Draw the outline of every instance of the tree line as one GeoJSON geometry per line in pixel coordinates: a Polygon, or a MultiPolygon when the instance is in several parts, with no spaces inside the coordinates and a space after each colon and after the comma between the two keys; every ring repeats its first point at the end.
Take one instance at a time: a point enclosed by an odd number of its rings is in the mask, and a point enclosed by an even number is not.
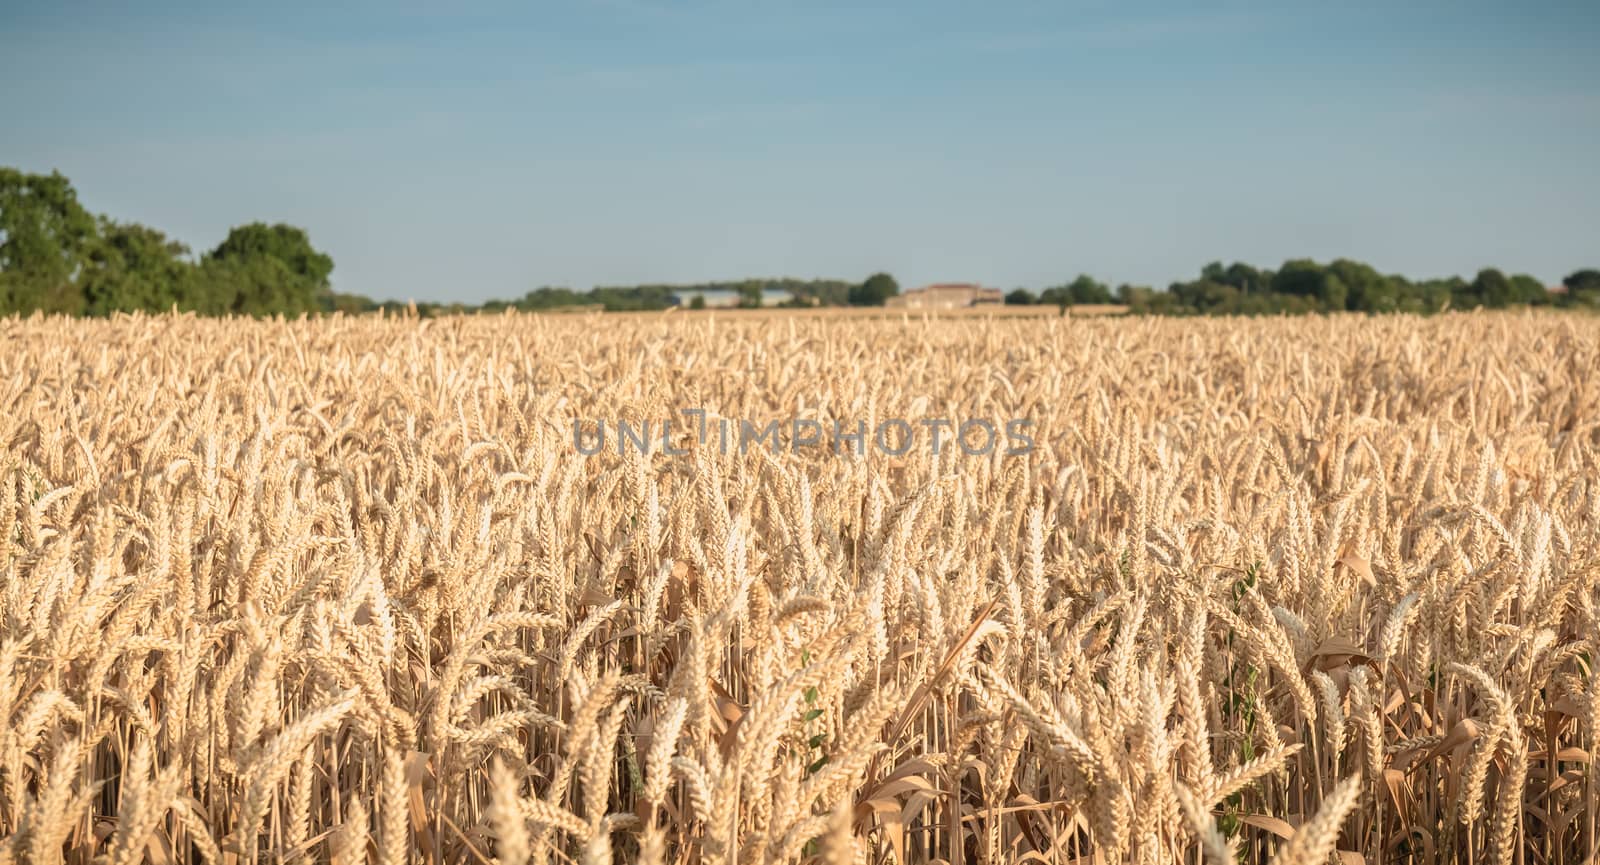
{"type": "Polygon", "coordinates": [[[70,182],[59,173],[31,174],[0,166],[0,314],[39,312],[102,316],[117,312],[183,310],[208,315],[293,315],[337,309],[347,300],[330,291],[331,257],[315,249],[304,231],[289,225],[256,222],[233,228],[218,246],[194,258],[187,247],[151,227],[92,214],[81,205],[70,182]]]}
{"type": "MultiPolygon", "coordinates": [[[[258,222],[234,227],[218,246],[197,256],[156,229],[87,212],[68,179],[56,172],[43,176],[0,165],[0,315],[36,312],[84,315],[177,310],[209,315],[295,315],[324,312],[406,311],[424,315],[515,310],[600,309],[611,311],[662,310],[674,305],[681,295],[728,291],[738,294],[741,306],[761,306],[767,292],[786,292],[785,306],[880,306],[901,291],[892,274],[876,273],[863,280],[767,278],[675,285],[598,286],[587,291],[544,286],[513,300],[492,300],[479,305],[383,302],[331,290],[332,258],[314,247],[303,228],[258,222]]],[[[1115,289],[1087,275],[1037,293],[1021,287],[1005,295],[1006,304],[1070,306],[1121,304],[1136,314],[1270,314],[1344,311],[1434,313],[1442,310],[1546,305],[1600,308],[1600,270],[1584,269],[1569,274],[1554,293],[1533,276],[1485,268],[1470,280],[1454,277],[1416,281],[1343,258],[1325,264],[1294,258],[1273,271],[1242,263],[1205,265],[1196,279],[1171,283],[1165,291],[1123,283],[1115,289]]]]}
{"type": "Polygon", "coordinates": [[[1308,259],[1291,259],[1276,270],[1259,268],[1240,262],[1207,264],[1196,279],[1171,283],[1165,291],[1128,284],[1119,285],[1115,290],[1087,275],[1037,294],[1021,288],[1006,295],[1006,304],[1050,304],[1064,308],[1076,305],[1122,304],[1135,314],[1195,315],[1200,314],[1250,315],[1347,311],[1377,313],[1405,312],[1424,314],[1456,309],[1544,306],[1600,308],[1600,269],[1582,269],[1569,274],[1555,291],[1530,274],[1507,275],[1497,268],[1483,268],[1470,280],[1456,276],[1416,281],[1400,275],[1381,273],[1366,263],[1343,258],[1324,264],[1308,259]]]}

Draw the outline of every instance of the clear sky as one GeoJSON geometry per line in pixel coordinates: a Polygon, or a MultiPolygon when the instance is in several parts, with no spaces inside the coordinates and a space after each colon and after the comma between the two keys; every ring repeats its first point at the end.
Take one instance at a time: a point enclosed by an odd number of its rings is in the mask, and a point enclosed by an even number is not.
{"type": "Polygon", "coordinates": [[[335,288],[383,298],[477,301],[534,288],[779,276],[856,278],[886,268],[907,285],[945,279],[1042,288],[1086,271],[1106,281],[1165,285],[1215,258],[1275,266],[1287,257],[1354,257],[1414,277],[1467,273],[1490,264],[1553,281],[1600,258],[1600,3],[1362,2],[981,2],[977,0],[575,0],[571,2],[298,4],[0,3],[0,164],[68,174],[90,209],[156,226],[199,250],[216,244],[232,225],[259,219],[300,224],[336,262],[335,288]]]}

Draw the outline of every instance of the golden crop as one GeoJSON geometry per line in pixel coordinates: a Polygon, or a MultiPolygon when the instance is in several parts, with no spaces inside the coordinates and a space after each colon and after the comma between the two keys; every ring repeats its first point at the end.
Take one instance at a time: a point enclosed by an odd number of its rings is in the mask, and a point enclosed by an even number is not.
{"type": "Polygon", "coordinates": [[[669,315],[209,321],[178,317],[0,322],[0,862],[678,862],[1329,862],[1581,863],[1600,851],[1595,651],[1600,647],[1600,326],[1590,317],[1514,314],[1230,320],[669,315]],[[689,407],[748,420],[1030,419],[1038,445],[1031,454],[780,452],[686,445],[689,454],[578,453],[571,421],[661,420],[689,407]]]}

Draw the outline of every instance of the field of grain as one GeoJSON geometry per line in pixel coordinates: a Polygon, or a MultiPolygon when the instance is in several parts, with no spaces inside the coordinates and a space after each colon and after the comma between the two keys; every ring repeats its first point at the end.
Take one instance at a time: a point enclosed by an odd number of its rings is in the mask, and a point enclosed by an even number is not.
{"type": "Polygon", "coordinates": [[[1532,313],[1240,320],[672,315],[207,321],[184,317],[0,322],[0,862],[845,863],[1594,862],[1600,839],[1595,651],[1600,641],[1600,321],[1532,313]],[[572,421],[645,423],[689,409],[755,421],[1030,420],[1031,454],[813,449],[722,448],[675,426],[674,453],[580,453],[572,421]]]}

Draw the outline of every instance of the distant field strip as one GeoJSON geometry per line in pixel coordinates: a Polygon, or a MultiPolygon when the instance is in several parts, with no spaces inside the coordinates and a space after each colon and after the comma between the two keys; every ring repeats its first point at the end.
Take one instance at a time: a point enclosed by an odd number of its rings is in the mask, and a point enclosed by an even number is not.
{"type": "Polygon", "coordinates": [[[694,313],[265,321],[154,317],[0,320],[0,863],[850,863],[1586,863],[1599,854],[1600,318],[1549,313],[1187,320],[1060,315],[694,313]],[[1031,450],[933,448],[928,420],[1027,420],[1031,450]],[[573,425],[650,428],[654,447],[579,449],[573,425]],[[780,424],[775,447],[700,435],[701,420],[780,424]],[[797,448],[790,434],[811,423],[868,437],[797,448]],[[872,440],[892,420],[918,436],[896,455],[872,440]]]}

